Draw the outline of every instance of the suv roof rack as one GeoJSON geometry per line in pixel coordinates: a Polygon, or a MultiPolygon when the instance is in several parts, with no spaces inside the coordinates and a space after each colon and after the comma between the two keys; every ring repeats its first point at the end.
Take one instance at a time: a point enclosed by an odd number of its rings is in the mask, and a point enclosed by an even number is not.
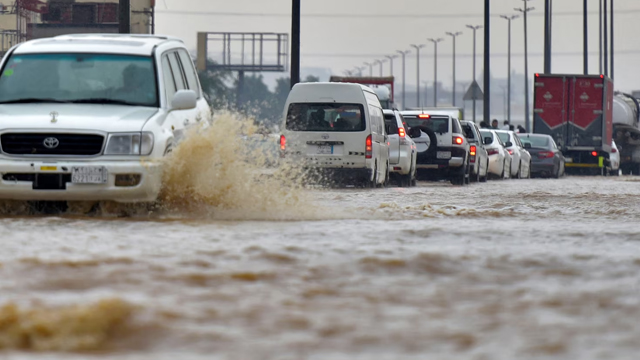
{"type": "Polygon", "coordinates": [[[143,34],[121,34],[113,33],[115,34],[95,33],[86,33],[82,34],[68,34],[55,36],[55,38],[86,38],[90,37],[105,38],[119,38],[123,39],[128,38],[152,39],[183,42],[183,40],[179,38],[170,36],[159,35],[143,34]]]}

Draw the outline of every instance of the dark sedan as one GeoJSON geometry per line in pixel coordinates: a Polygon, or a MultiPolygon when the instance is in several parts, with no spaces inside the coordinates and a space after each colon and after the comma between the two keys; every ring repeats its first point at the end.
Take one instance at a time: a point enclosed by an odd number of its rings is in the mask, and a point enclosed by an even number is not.
{"type": "Polygon", "coordinates": [[[559,178],[565,175],[565,162],[563,154],[558,148],[552,137],[548,135],[538,134],[517,134],[524,145],[526,150],[531,154],[531,173],[532,177],[552,177],[559,178]]]}

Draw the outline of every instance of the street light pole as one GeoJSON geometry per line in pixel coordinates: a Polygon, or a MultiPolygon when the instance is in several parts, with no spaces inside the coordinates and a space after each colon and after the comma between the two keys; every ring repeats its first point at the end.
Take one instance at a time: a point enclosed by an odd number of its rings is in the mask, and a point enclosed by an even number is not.
{"type": "Polygon", "coordinates": [[[461,32],[456,32],[454,33],[450,32],[445,33],[453,38],[453,61],[452,65],[453,69],[453,79],[452,104],[455,108],[456,102],[456,40],[457,36],[461,35],[463,33],[461,32]]]}
{"type": "MultiPolygon", "coordinates": [[[[482,28],[483,27],[479,25],[477,26],[468,25],[465,27],[472,29],[473,31],[473,80],[472,85],[476,80],[476,32],[477,30],[482,28]]],[[[473,103],[473,116],[472,120],[476,123],[476,100],[474,96],[473,103]]]]}
{"type": "Polygon", "coordinates": [[[444,39],[443,38],[439,38],[435,39],[431,38],[427,40],[431,42],[434,44],[434,78],[433,89],[434,107],[437,107],[437,47],[438,43],[443,41],[444,39]]]}
{"type": "Polygon", "coordinates": [[[519,12],[523,13],[524,23],[524,33],[525,41],[524,39],[525,67],[525,127],[527,132],[531,131],[530,121],[529,114],[529,96],[528,73],[528,62],[527,23],[527,13],[536,9],[532,7],[530,8],[526,7],[526,2],[532,0],[522,0],[525,1],[525,8],[516,8],[515,10],[519,12]]]}
{"type": "Polygon", "coordinates": [[[589,71],[588,64],[588,57],[589,59],[588,50],[588,0],[584,0],[583,7],[583,61],[584,75],[588,75],[589,71]]]}
{"type": "Polygon", "coordinates": [[[381,59],[383,60],[377,60],[376,59],[375,64],[379,65],[379,76],[382,77],[383,75],[383,64],[386,63],[386,59],[381,59]]]}
{"type": "Polygon", "coordinates": [[[367,68],[365,67],[364,67],[359,66],[355,68],[358,70],[358,76],[361,77],[363,76],[363,70],[364,70],[367,68]]]}
{"type": "Polygon", "coordinates": [[[373,75],[373,63],[365,62],[363,64],[369,67],[369,77],[372,77],[373,75]]]}
{"type": "Polygon", "coordinates": [[[544,12],[545,19],[544,24],[544,74],[551,74],[551,10],[551,0],[544,0],[545,11],[544,12]]]}
{"type": "Polygon", "coordinates": [[[416,87],[417,95],[416,100],[417,98],[417,107],[420,107],[421,100],[420,97],[420,49],[424,48],[426,45],[422,44],[418,45],[413,44],[410,46],[416,49],[417,63],[417,83],[416,87]]]}
{"type": "Polygon", "coordinates": [[[613,81],[614,77],[614,0],[609,0],[611,1],[610,6],[610,77],[613,81]]]}
{"type": "Polygon", "coordinates": [[[300,46],[300,32],[301,27],[300,23],[301,9],[301,0],[292,0],[292,25],[291,48],[291,61],[290,86],[291,88],[300,81],[300,55],[301,51],[300,46]]]}
{"type": "Polygon", "coordinates": [[[395,59],[399,57],[398,55],[390,55],[385,57],[389,60],[390,68],[390,76],[392,77],[394,76],[393,61],[395,59]]]}
{"type": "Polygon", "coordinates": [[[508,20],[508,82],[507,89],[508,87],[507,94],[507,119],[511,124],[511,74],[512,70],[511,63],[511,21],[519,17],[518,15],[507,16],[503,15],[500,17],[508,20]]]}
{"type": "Polygon", "coordinates": [[[402,105],[405,110],[406,108],[406,80],[405,73],[406,55],[410,53],[410,51],[406,50],[408,51],[396,51],[401,55],[402,59],[402,105]]]}

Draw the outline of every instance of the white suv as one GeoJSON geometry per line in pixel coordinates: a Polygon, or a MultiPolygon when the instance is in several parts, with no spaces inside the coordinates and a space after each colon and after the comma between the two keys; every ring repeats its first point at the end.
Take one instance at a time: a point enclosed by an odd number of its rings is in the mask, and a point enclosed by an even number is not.
{"type": "Polygon", "coordinates": [[[110,35],[72,35],[29,41],[13,47],[2,60],[0,70],[0,199],[48,201],[85,201],[150,202],[157,198],[161,185],[161,159],[180,141],[188,127],[211,120],[210,108],[204,98],[192,60],[182,41],[168,37],[135,35],[110,35]]]}

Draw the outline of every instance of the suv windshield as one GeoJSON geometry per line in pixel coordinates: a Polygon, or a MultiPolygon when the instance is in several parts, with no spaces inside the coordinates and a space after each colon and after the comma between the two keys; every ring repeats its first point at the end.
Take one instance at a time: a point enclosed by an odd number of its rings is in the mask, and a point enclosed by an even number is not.
{"type": "Polygon", "coordinates": [[[287,130],[295,131],[348,132],[355,132],[364,131],[366,127],[364,116],[364,109],[362,105],[358,104],[324,103],[293,103],[289,105],[286,126],[287,130]]]}
{"type": "Polygon", "coordinates": [[[66,102],[71,103],[104,103],[159,107],[153,58],[149,57],[111,54],[18,54],[11,56],[0,75],[0,103],[66,102]]]}
{"type": "Polygon", "coordinates": [[[511,141],[508,133],[505,133],[499,132],[497,133],[502,142],[506,144],[506,143],[511,141]]]}
{"type": "Polygon", "coordinates": [[[405,115],[404,117],[407,125],[410,128],[418,126],[423,126],[428,128],[437,133],[447,133],[449,130],[449,117],[432,117],[425,119],[421,119],[416,116],[405,115]]]}

